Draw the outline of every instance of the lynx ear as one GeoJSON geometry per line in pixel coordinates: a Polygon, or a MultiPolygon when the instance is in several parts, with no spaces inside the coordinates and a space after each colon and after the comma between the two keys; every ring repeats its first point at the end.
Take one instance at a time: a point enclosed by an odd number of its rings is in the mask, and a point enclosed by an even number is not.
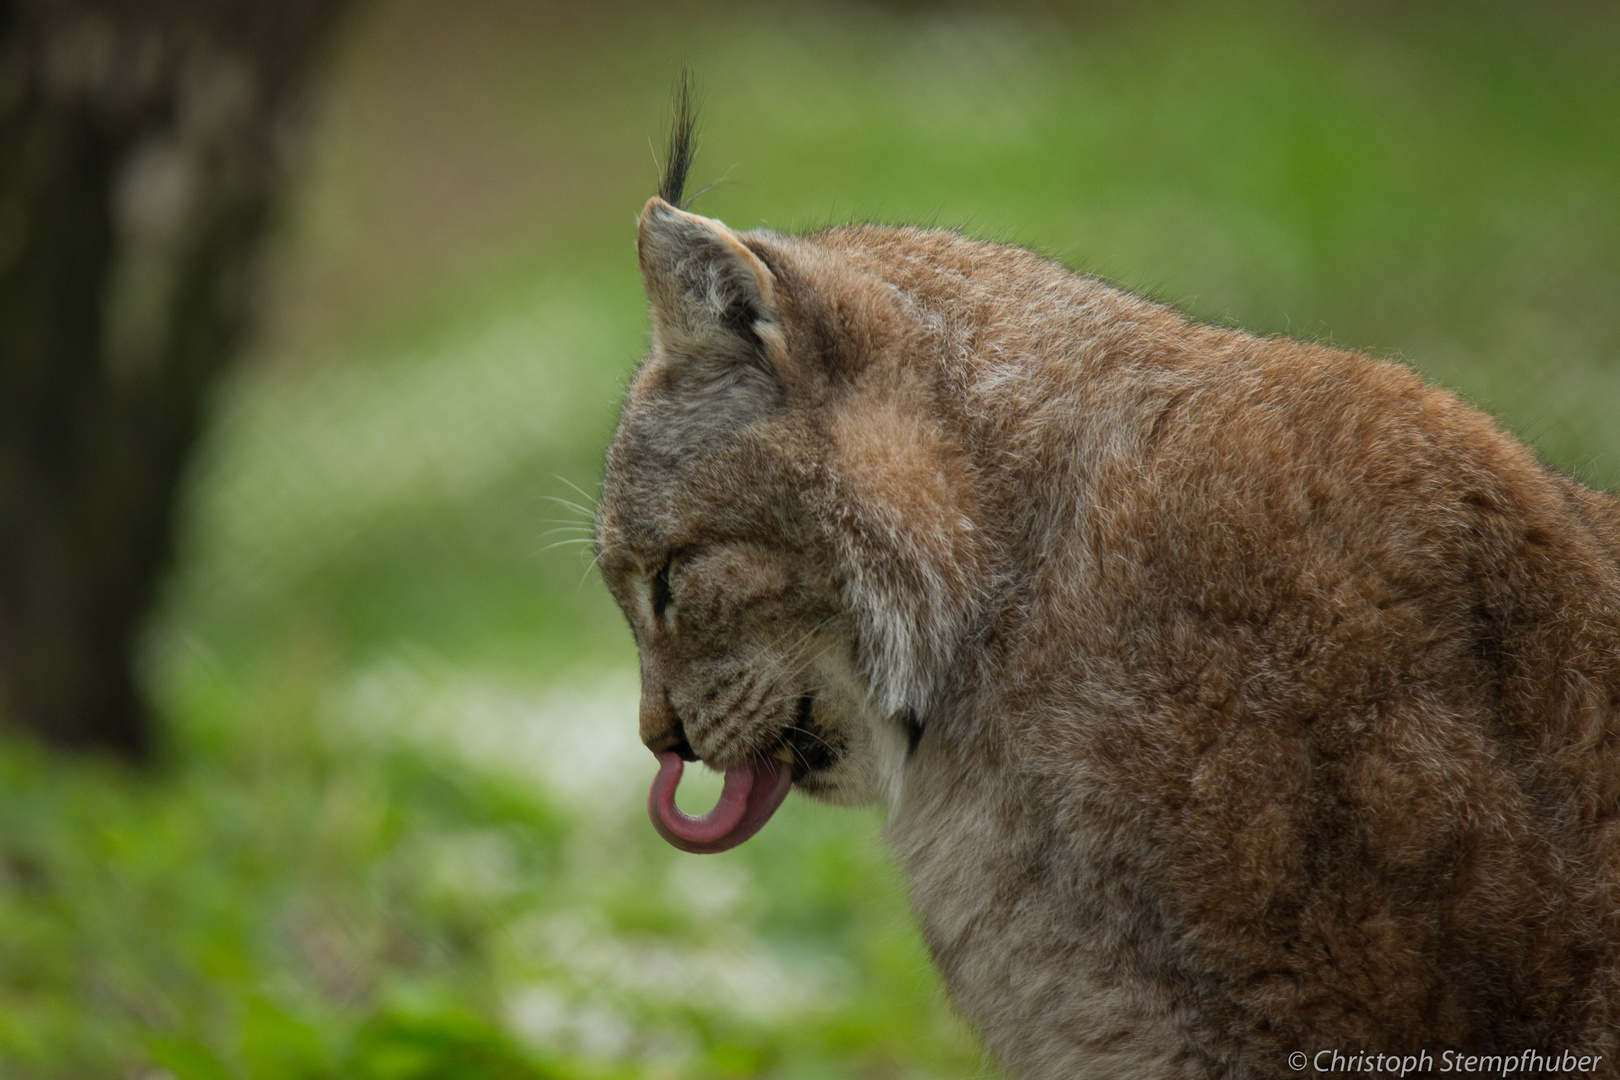
{"type": "Polygon", "coordinates": [[[767,266],[724,223],[681,210],[656,196],[646,204],[639,220],[638,253],[643,285],[650,302],[654,340],[665,353],[683,357],[718,356],[756,364],[780,374],[786,348],[777,301],[777,281],[767,266]]]}

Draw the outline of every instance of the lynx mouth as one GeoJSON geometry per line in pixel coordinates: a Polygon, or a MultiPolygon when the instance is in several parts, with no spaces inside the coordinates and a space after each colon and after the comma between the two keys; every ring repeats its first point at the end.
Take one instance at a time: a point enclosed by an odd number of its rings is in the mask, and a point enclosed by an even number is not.
{"type": "Polygon", "coordinates": [[[831,767],[837,756],[814,719],[814,696],[806,692],[799,698],[793,723],[783,733],[781,740],[781,751],[789,755],[794,782],[803,781],[809,774],[831,767]]]}
{"type": "Polygon", "coordinates": [[[806,692],[799,699],[792,724],[782,733],[776,750],[768,756],[725,771],[724,787],[715,808],[697,817],[681,811],[673,800],[684,770],[683,755],[672,749],[656,754],[661,766],[649,792],[648,809],[654,828],[669,844],[689,853],[716,853],[738,846],[759,831],[780,806],[794,783],[834,763],[836,755],[814,721],[814,696],[806,692]]]}
{"type": "Polygon", "coordinates": [[[715,808],[700,816],[688,815],[675,806],[674,797],[685,767],[682,758],[672,750],[659,753],[660,769],[649,792],[648,813],[657,832],[674,847],[690,853],[716,853],[736,847],[757,833],[781,805],[792,785],[792,770],[784,763],[773,758],[758,759],[746,765],[726,770],[723,790],[715,808]]]}

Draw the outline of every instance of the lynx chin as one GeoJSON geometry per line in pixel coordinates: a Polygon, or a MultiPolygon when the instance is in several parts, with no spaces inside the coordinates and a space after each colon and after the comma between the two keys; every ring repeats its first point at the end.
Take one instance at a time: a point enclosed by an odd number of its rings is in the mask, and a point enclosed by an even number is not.
{"type": "Polygon", "coordinates": [[[1620,1075],[1620,502],[1548,470],[1489,418],[1402,367],[1331,348],[1206,325],[1021,250],[932,229],[848,225],[805,235],[735,230],[681,208],[691,149],[690,110],[680,108],[663,186],[640,213],[638,251],[653,335],[609,450],[595,533],[601,567],[640,647],[640,736],[662,763],[649,802],[658,831],[688,852],[722,851],[755,835],[791,790],[839,804],[881,803],[924,935],[956,1005],[1011,1074],[1030,1079],[1295,1076],[1288,1054],[1328,1047],[1383,1054],[1572,1052],[1601,1061],[1593,1075],[1620,1075]],[[719,806],[700,818],[673,806],[683,763],[700,760],[726,775],[719,806]]]}

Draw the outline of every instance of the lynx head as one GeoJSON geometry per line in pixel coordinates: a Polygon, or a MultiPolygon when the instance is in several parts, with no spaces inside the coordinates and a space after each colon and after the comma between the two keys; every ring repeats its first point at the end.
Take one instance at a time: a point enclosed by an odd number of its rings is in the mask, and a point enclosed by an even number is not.
{"type": "MultiPolygon", "coordinates": [[[[608,456],[596,525],[599,564],[635,635],[641,663],[640,735],[664,764],[650,801],[659,832],[686,851],[724,850],[756,832],[794,784],[810,795],[845,804],[891,797],[933,687],[959,636],[972,529],[962,496],[960,456],[939,422],[927,324],[905,292],[877,276],[839,232],[800,237],[734,230],[680,208],[680,175],[645,205],[639,221],[638,256],[650,308],[651,348],[632,382],[608,456]],[[671,801],[682,761],[702,760],[728,777],[719,808],[701,820],[680,815],[671,801]]],[[[685,171],[679,119],[670,169],[685,171]]]]}

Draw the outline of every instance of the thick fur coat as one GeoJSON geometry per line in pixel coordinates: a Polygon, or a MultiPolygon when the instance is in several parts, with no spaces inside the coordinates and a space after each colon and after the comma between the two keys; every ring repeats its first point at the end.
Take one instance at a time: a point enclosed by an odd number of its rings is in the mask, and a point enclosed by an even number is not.
{"type": "Polygon", "coordinates": [[[634,630],[643,662],[642,736],[651,747],[738,773],[765,759],[790,762],[797,789],[836,802],[880,801],[930,949],[957,1005],[1003,1064],[1025,1079],[1293,1076],[1292,1051],[1597,1055],[1595,1075],[1620,1076],[1620,502],[1547,470],[1488,418],[1400,366],[1321,346],[1209,326],[1016,249],[933,230],[852,226],[801,236],[740,232],[677,208],[678,191],[649,202],[640,220],[640,264],[652,308],[653,348],[633,381],[609,456],[596,528],[601,567],[634,630]]]}

